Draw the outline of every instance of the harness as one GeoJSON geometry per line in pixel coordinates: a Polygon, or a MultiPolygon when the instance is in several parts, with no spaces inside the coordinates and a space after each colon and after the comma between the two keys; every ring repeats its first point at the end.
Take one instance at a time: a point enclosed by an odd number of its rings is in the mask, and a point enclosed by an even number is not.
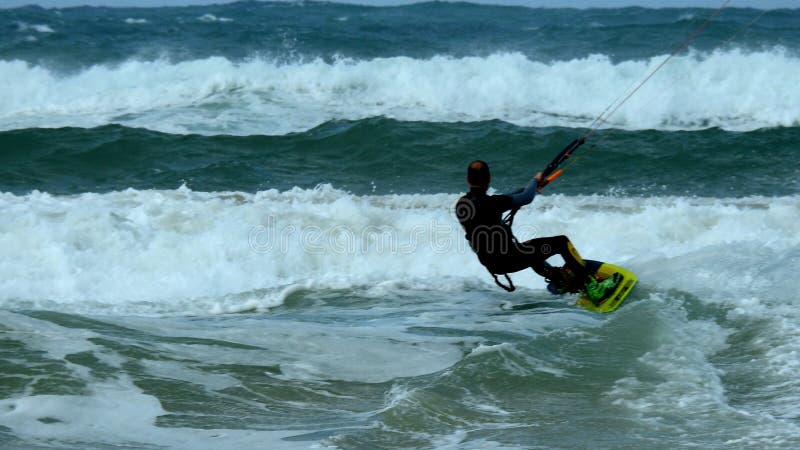
{"type": "Polygon", "coordinates": [[[490,272],[493,277],[496,284],[508,292],[512,292],[516,289],[513,283],[513,282],[507,273],[503,274],[499,274],[505,276],[506,280],[507,280],[508,284],[507,286],[503,284],[502,283],[498,278],[498,274],[490,272]]]}
{"type": "MultiPolygon", "coordinates": [[[[487,268],[487,269],[493,277],[494,280],[497,285],[508,292],[513,292],[516,288],[513,283],[512,279],[509,277],[508,273],[497,274],[493,272],[487,268]],[[498,275],[503,275],[509,285],[505,285],[498,279],[498,275]]],[[[518,212],[519,207],[511,209],[502,220],[503,224],[507,226],[510,232],[516,213],[518,212]]],[[[514,243],[517,243],[516,237],[515,237],[512,232],[511,237],[514,243]]]]}

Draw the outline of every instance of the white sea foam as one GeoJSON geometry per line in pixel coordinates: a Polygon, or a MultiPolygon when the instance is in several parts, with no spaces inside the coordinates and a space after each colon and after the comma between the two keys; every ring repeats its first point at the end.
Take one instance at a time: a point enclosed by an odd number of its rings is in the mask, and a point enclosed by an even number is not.
{"type": "MultiPolygon", "coordinates": [[[[660,416],[674,409],[685,409],[698,413],[718,411],[725,413],[728,407],[721,378],[722,371],[709,362],[709,357],[727,347],[726,338],[731,333],[712,321],[689,320],[685,311],[662,303],[663,313],[652,323],[659,325],[651,330],[648,338],[658,343],[657,347],[638,358],[639,365],[630,370],[632,376],[619,379],[608,395],[612,403],[640,413],[658,423],[660,416]],[[658,374],[661,382],[653,383],[653,374],[658,374]]],[[[653,302],[664,302],[656,296],[649,299],[653,302]]],[[[692,422],[688,416],[686,422],[692,422]]]]}
{"type": "MultiPolygon", "coordinates": [[[[55,441],[68,442],[70,446],[125,445],[137,447],[159,446],[169,448],[250,448],[308,448],[309,441],[294,443],[282,438],[302,434],[302,430],[274,431],[227,429],[205,429],[159,426],[158,418],[168,414],[157,397],[143,391],[124,371],[123,365],[131,360],[127,357],[90,341],[99,335],[90,330],[58,325],[52,322],[5,311],[0,317],[5,336],[23,342],[25,347],[44,354],[50,360],[62,363],[69,376],[86,384],[85,390],[79,395],[36,394],[29,390],[4,397],[0,402],[0,425],[10,430],[16,438],[33,447],[45,440],[53,446],[55,441]],[[90,353],[105,365],[120,370],[114,377],[99,377],[83,365],[70,362],[68,356],[84,352],[90,353]]],[[[144,359],[137,361],[147,373],[155,376],[198,383],[211,389],[222,389],[240,382],[224,374],[213,374],[167,360],[144,359]]],[[[198,362],[217,357],[223,361],[239,356],[245,365],[254,361],[229,350],[215,353],[210,345],[204,355],[198,355],[198,362]]],[[[176,345],[178,354],[185,350],[184,346],[176,345]]],[[[262,354],[267,355],[276,353],[262,350],[262,354]]],[[[165,345],[163,351],[170,352],[169,346],[165,345]]]]}
{"type": "Polygon", "coordinates": [[[167,414],[156,397],[144,393],[128,379],[124,378],[93,384],[89,395],[36,395],[0,400],[0,424],[12,430],[17,437],[34,445],[38,440],[117,445],[121,442],[133,446],[160,446],[170,448],[183,448],[188,445],[198,448],[208,447],[219,448],[308,448],[308,442],[292,443],[281,438],[303,433],[300,431],[273,431],[204,429],[161,427],[156,422],[159,416],[167,414]]]}
{"type": "Polygon", "coordinates": [[[139,18],[127,18],[123,21],[127,24],[144,24],[149,23],[147,19],[139,18]]]}
{"type": "MultiPolygon", "coordinates": [[[[406,332],[409,326],[450,326],[459,329],[542,335],[543,328],[582,324],[603,328],[646,317],[651,325],[641,349],[621,379],[608,380],[607,403],[652,429],[695,436],[716,426],[733,445],[777,445],[798,433],[796,422],[800,373],[800,332],[794,283],[800,260],[800,196],[723,199],[670,197],[542,196],[518,214],[515,230],[520,237],[566,233],[585,257],[617,262],[639,273],[642,292],[651,292],[611,316],[542,314],[535,318],[521,313],[486,319],[497,307],[457,304],[419,306],[420,314],[405,314],[403,319],[378,311],[362,324],[269,322],[269,333],[253,332],[264,325],[263,315],[252,315],[232,326],[165,316],[156,321],[135,315],[223,312],[280,305],[302,289],[347,288],[375,284],[375,296],[407,289],[454,289],[453,303],[468,297],[465,287],[493,289],[491,280],[468,249],[451,210],[456,194],[357,196],[325,186],[315,190],[267,191],[254,194],[194,192],[185,188],[166,191],[128,191],[70,196],[0,194],[0,307],[11,310],[19,306],[105,315],[134,314],[109,321],[152,335],[195,336],[252,346],[245,349],[163,342],[158,350],[177,357],[148,360],[140,365],[148,374],[223,389],[237,380],[173,361],[275,365],[281,373],[270,376],[313,382],[332,379],[374,383],[446,370],[463,357],[484,358],[499,352],[519,353],[512,343],[496,343],[465,336],[431,336],[406,332]],[[749,345],[753,359],[734,368],[758,375],[757,387],[778,398],[753,403],[730,401],[725,367],[715,361],[742,329],[757,336],[749,345]],[[723,314],[696,311],[680,298],[724,306],[723,314]]],[[[89,382],[87,395],[28,395],[0,400],[0,424],[22,439],[79,442],[101,422],[105,427],[92,435],[92,442],[129,443],[175,446],[200,438],[220,447],[251,447],[266,442],[285,449],[291,442],[280,439],[300,432],[194,430],[156,426],[157,418],[167,413],[158,401],[124,376],[94,381],[88,370],[66,365],[89,382]],[[109,409],[120,413],[106,420],[109,409]]],[[[65,327],[6,311],[0,322],[28,345],[57,360],[75,352],[92,352],[108,366],[122,367],[126,360],[93,344],[97,331],[65,327]]],[[[563,376],[563,366],[525,357],[527,365],[506,371],[528,377],[533,369],[563,376]]],[[[543,282],[529,273],[513,276],[521,287],[543,289],[543,282]]],[[[412,395],[397,384],[387,399],[387,409],[412,395]]],[[[395,306],[407,313],[414,303],[395,306]]]]}
{"type": "Polygon", "coordinates": [[[234,20],[229,18],[223,17],[218,17],[212,14],[205,14],[197,18],[199,21],[204,22],[210,23],[213,22],[220,22],[224,23],[227,22],[231,22],[234,20]]]}
{"type": "MultiPolygon", "coordinates": [[[[454,58],[440,55],[429,59],[399,57],[358,60],[341,59],[331,62],[316,60],[288,63],[259,58],[238,62],[219,57],[180,62],[128,60],[117,65],[92,66],[77,73],[61,74],[47,68],[19,61],[0,61],[0,77],[14,82],[0,86],[0,129],[69,126],[93,127],[111,122],[175,133],[279,134],[305,130],[332,119],[358,119],[382,115],[402,120],[465,121],[500,119],[521,125],[585,127],[664,59],[663,55],[646,61],[613,62],[608,56],[596,55],[569,61],[539,62],[513,52],[482,57],[454,58]]],[[[716,126],[731,130],[800,125],[800,91],[795,88],[800,58],[784,49],[754,52],[735,50],[675,57],[603,125],[628,129],[696,129],[716,126]]]]}
{"type": "MultiPolygon", "coordinates": [[[[469,249],[452,211],[455,194],[356,196],[328,187],[313,190],[267,191],[255,194],[194,192],[184,188],[168,191],[127,191],[61,197],[37,192],[23,196],[0,194],[0,207],[4,212],[0,225],[0,289],[3,305],[56,303],[59,310],[142,313],[222,312],[273,307],[292,295],[290,286],[344,288],[399,281],[411,286],[461,290],[470,279],[492,282],[469,249]]],[[[535,207],[520,211],[515,225],[520,238],[563,233],[569,235],[584,257],[626,263],[651,285],[667,289],[678,287],[704,295],[762,294],[764,285],[791,285],[800,241],[799,197],[727,199],[576,197],[551,196],[537,199],[535,207]],[[777,264],[767,280],[758,275],[766,264],[777,264]],[[666,270],[674,276],[661,277],[666,270]]],[[[524,272],[514,278],[518,285],[543,289],[543,280],[524,272]]],[[[784,294],[780,288],[766,292],[775,299],[784,294]]]]}
{"type": "Polygon", "coordinates": [[[31,26],[32,29],[40,33],[53,33],[54,31],[51,27],[45,24],[35,24],[31,26]]]}
{"type": "Polygon", "coordinates": [[[17,30],[21,32],[25,32],[31,30],[35,31],[39,33],[54,33],[55,31],[49,25],[45,24],[28,24],[24,22],[16,22],[17,30]]]}

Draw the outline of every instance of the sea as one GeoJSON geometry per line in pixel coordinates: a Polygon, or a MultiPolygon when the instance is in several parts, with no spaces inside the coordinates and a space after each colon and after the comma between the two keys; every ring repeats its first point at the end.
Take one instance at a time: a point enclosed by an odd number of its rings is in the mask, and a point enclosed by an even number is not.
{"type": "Polygon", "coordinates": [[[377,7],[335,3],[251,1],[212,6],[45,9],[33,6],[0,9],[0,446],[4,449],[668,449],[683,448],[791,449],[800,447],[800,123],[800,9],[757,10],[730,5],[703,27],[716,8],[545,9],[446,2],[377,7]],[[509,192],[525,184],[571,140],[588,135],[565,171],[515,217],[517,238],[567,234],[584,258],[610,262],[636,272],[640,282],[615,313],[595,314],[576,306],[574,296],[552,296],[532,270],[513,274],[516,292],[501,291],[470,250],[454,213],[470,160],[485,159],[492,169],[492,193],[509,192]]]}

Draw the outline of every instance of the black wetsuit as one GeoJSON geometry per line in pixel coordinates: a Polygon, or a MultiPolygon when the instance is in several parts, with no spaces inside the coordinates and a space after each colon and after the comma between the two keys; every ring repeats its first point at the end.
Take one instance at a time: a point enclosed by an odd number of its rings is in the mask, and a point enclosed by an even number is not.
{"type": "Polygon", "coordinates": [[[546,263],[547,259],[556,254],[562,255],[566,265],[575,275],[575,279],[581,281],[585,278],[586,269],[582,260],[566,236],[558,236],[538,238],[519,243],[513,235],[511,227],[503,222],[502,216],[504,212],[520,207],[531,202],[536,194],[537,182],[533,179],[525,189],[509,194],[488,196],[485,189],[471,188],[470,192],[460,198],[456,205],[456,214],[466,233],[465,237],[483,265],[493,274],[505,274],[531,268],[540,275],[552,281],[564,282],[562,272],[546,263]]]}

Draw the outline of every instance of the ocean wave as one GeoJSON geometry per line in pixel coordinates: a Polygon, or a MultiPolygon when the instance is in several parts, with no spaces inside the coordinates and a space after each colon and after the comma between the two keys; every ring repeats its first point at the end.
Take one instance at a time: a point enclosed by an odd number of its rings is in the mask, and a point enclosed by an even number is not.
{"type": "MultiPolygon", "coordinates": [[[[498,119],[519,125],[585,127],[645,77],[665,56],[616,63],[606,54],[564,61],[537,62],[519,53],[498,53],[483,57],[438,56],[427,59],[396,57],[357,60],[343,58],[331,61],[319,59],[288,63],[259,58],[237,63],[221,56],[181,62],[129,60],[117,65],[95,65],[75,73],[63,74],[49,68],[20,61],[0,61],[2,78],[16,81],[0,87],[0,130],[39,127],[92,127],[110,123],[180,134],[282,134],[306,130],[332,119],[354,120],[378,116],[404,120],[450,122],[498,119]]],[[[796,72],[800,71],[800,59],[783,48],[752,52],[733,50],[691,54],[674,58],[601,126],[628,129],[692,130],[713,127],[739,131],[770,127],[788,127],[800,125],[800,93],[794,88],[796,72]]]]}
{"type": "MultiPolygon", "coordinates": [[[[62,311],[149,314],[203,314],[268,308],[280,305],[297,289],[366,289],[373,286],[462,291],[467,287],[493,289],[491,279],[468,247],[452,210],[457,194],[359,196],[324,186],[316,189],[271,190],[254,193],[198,193],[185,188],[164,191],[134,190],[65,196],[36,192],[26,195],[0,194],[4,220],[0,222],[0,290],[2,307],[54,307],[62,311]]],[[[517,215],[515,230],[519,238],[567,233],[584,257],[623,264],[639,274],[645,285],[662,289],[679,289],[714,299],[745,298],[755,294],[764,301],[784,295],[776,286],[791,286],[800,233],[796,218],[800,209],[800,196],[721,199],[671,197],[555,196],[543,197],[517,215]],[[758,276],[769,265],[768,278],[758,276]]],[[[513,276],[519,286],[543,290],[544,281],[528,272],[513,276]]]]}

